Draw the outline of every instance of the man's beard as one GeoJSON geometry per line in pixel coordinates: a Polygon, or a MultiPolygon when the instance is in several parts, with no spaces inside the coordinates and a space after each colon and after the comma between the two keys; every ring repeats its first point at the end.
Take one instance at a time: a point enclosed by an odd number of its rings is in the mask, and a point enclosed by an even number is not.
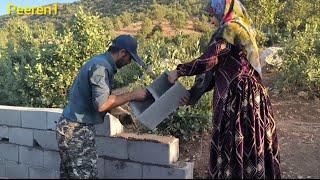
{"type": "Polygon", "coordinates": [[[126,65],[124,60],[122,59],[120,59],[116,64],[117,68],[119,69],[125,66],[126,65]]]}

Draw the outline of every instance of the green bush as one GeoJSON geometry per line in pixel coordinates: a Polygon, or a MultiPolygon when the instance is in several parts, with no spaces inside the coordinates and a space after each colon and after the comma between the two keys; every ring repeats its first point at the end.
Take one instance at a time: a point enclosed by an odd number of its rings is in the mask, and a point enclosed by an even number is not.
{"type": "Polygon", "coordinates": [[[194,19],[194,25],[193,25],[195,30],[200,32],[205,33],[212,31],[213,28],[209,25],[209,18],[207,16],[203,15],[202,16],[199,20],[198,18],[194,19]]]}
{"type": "Polygon", "coordinates": [[[103,19],[103,26],[104,26],[106,30],[111,31],[113,31],[115,27],[114,26],[112,19],[108,17],[107,17],[103,19]]]}
{"type": "MultiPolygon", "coordinates": [[[[24,67],[27,63],[33,64],[35,60],[39,55],[38,41],[34,39],[32,31],[29,27],[26,22],[17,19],[13,19],[7,23],[7,27],[8,37],[8,42],[4,48],[0,61],[0,98],[1,104],[16,105],[27,105],[30,101],[31,98],[29,93],[28,84],[24,80],[25,76],[27,73],[24,67]]],[[[47,30],[50,31],[50,29],[47,30]]]]}
{"type": "Polygon", "coordinates": [[[170,25],[176,29],[181,29],[187,25],[188,16],[185,12],[181,11],[175,10],[172,9],[168,15],[167,18],[169,19],[170,25]]]}
{"type": "Polygon", "coordinates": [[[115,30],[119,30],[123,28],[124,26],[123,22],[121,20],[122,18],[118,16],[114,18],[113,17],[113,22],[114,28],[115,30]]]}
{"type": "Polygon", "coordinates": [[[320,34],[320,30],[318,24],[320,19],[318,18],[311,21],[311,22],[305,25],[305,30],[301,31],[297,31],[294,33],[294,37],[289,38],[283,42],[285,46],[284,51],[282,54],[283,61],[284,61],[282,65],[279,69],[280,77],[277,84],[285,91],[292,92],[303,90],[307,90],[315,94],[320,95],[320,34]]]}
{"type": "Polygon", "coordinates": [[[279,44],[285,49],[282,53],[283,63],[279,69],[280,76],[278,79],[277,84],[283,91],[290,92],[294,92],[302,90],[307,91],[314,95],[320,95],[320,75],[319,71],[320,67],[320,55],[319,57],[320,49],[320,37],[319,33],[320,15],[320,4],[315,1],[298,0],[293,2],[289,1],[285,1],[285,7],[280,11],[279,16],[280,21],[279,26],[282,41],[279,44]]]}
{"type": "Polygon", "coordinates": [[[151,19],[149,18],[145,18],[142,24],[142,26],[139,33],[140,34],[145,37],[146,36],[150,34],[152,32],[153,28],[153,23],[151,19]]]}
{"type": "Polygon", "coordinates": [[[279,43],[280,39],[279,38],[279,30],[280,26],[277,25],[280,23],[280,13],[285,7],[285,3],[282,2],[284,1],[278,0],[258,0],[254,1],[248,0],[243,0],[244,5],[248,10],[249,15],[251,18],[253,22],[257,32],[257,42],[259,46],[270,46],[279,43]]]}
{"type": "MultiPolygon", "coordinates": [[[[11,81],[17,83],[16,87],[10,89],[6,81],[1,83],[0,86],[4,87],[1,94],[14,98],[12,101],[15,105],[23,105],[39,107],[62,107],[66,104],[68,91],[74,78],[85,61],[95,55],[106,51],[110,41],[110,37],[104,29],[98,16],[86,15],[81,8],[80,11],[73,18],[70,25],[63,34],[56,34],[55,28],[41,27],[35,31],[40,37],[34,38],[30,28],[25,24],[15,24],[11,30],[10,42],[5,50],[9,53],[0,61],[6,70],[4,75],[5,79],[14,79],[11,81]]],[[[9,102],[0,102],[6,104],[9,102]]]]}
{"type": "Polygon", "coordinates": [[[130,25],[133,21],[133,14],[126,11],[120,16],[120,17],[122,24],[123,22],[124,27],[126,27],[130,25]]]}
{"type": "Polygon", "coordinates": [[[155,4],[154,3],[151,7],[152,10],[151,11],[152,16],[154,20],[163,21],[167,13],[168,8],[163,5],[155,4]]]}

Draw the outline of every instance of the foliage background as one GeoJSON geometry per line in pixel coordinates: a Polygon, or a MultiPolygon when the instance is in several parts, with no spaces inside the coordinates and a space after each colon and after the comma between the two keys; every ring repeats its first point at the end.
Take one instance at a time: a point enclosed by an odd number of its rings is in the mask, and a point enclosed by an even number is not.
{"type": "MultiPolygon", "coordinates": [[[[73,80],[83,63],[96,54],[104,53],[110,44],[111,39],[117,36],[115,32],[133,23],[142,22],[142,27],[136,36],[139,40],[139,52],[145,61],[153,66],[155,73],[159,76],[163,71],[174,69],[177,64],[189,61],[201,54],[214,30],[207,22],[208,18],[203,10],[208,1],[198,0],[139,0],[135,1],[119,0],[83,0],[76,3],[59,6],[60,12],[58,16],[50,17],[42,16],[36,17],[0,16],[0,104],[39,107],[58,107],[63,108],[67,102],[67,94],[73,80]],[[178,33],[174,36],[167,36],[162,31],[160,24],[167,21],[178,33]],[[195,34],[189,35],[182,33],[188,21],[192,21],[194,28],[200,35],[195,34]]],[[[283,47],[281,54],[283,61],[282,65],[276,68],[279,74],[277,85],[281,91],[294,93],[301,90],[308,91],[315,96],[319,96],[320,90],[320,37],[319,33],[320,11],[320,3],[315,0],[297,0],[293,1],[275,0],[242,0],[254,22],[257,30],[257,41],[261,49],[271,46],[283,47]]],[[[211,102],[213,94],[207,93],[194,107],[182,107],[151,133],[170,134],[187,139],[191,137],[194,132],[202,132],[210,129],[212,112],[211,102]]],[[[128,86],[132,89],[138,86],[145,86],[151,83],[152,79],[133,63],[120,71],[116,76],[116,87],[128,86]]],[[[187,87],[191,87],[195,78],[190,77],[180,80],[187,87]]]]}

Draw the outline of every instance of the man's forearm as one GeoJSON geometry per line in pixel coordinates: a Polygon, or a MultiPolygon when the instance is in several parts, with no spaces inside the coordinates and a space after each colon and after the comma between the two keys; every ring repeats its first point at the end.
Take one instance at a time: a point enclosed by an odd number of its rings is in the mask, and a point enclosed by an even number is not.
{"type": "Polygon", "coordinates": [[[110,95],[107,100],[103,105],[99,107],[99,112],[106,112],[114,108],[122,105],[130,101],[134,100],[134,97],[132,92],[128,93],[127,93],[119,95],[110,95]]]}

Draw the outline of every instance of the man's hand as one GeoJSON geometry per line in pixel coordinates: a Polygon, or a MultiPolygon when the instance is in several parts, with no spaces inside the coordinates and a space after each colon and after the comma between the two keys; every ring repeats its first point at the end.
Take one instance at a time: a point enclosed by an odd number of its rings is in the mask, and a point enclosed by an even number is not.
{"type": "Polygon", "coordinates": [[[174,71],[170,71],[168,75],[168,81],[173,84],[174,84],[179,77],[178,78],[178,74],[176,70],[172,70],[174,71]]]}
{"type": "Polygon", "coordinates": [[[148,95],[146,90],[144,89],[140,89],[129,93],[125,93],[120,95],[113,95],[113,94],[109,96],[105,103],[100,106],[98,110],[100,112],[106,112],[114,108],[122,105],[130,101],[134,100],[139,101],[143,101],[147,99],[148,95]]]}
{"type": "Polygon", "coordinates": [[[187,95],[183,97],[182,97],[179,102],[179,106],[184,106],[189,104],[189,96],[187,95]]]}
{"type": "Polygon", "coordinates": [[[133,98],[133,100],[139,101],[143,101],[147,99],[148,95],[147,91],[145,90],[147,89],[140,89],[136,90],[132,92],[133,98]]]}

